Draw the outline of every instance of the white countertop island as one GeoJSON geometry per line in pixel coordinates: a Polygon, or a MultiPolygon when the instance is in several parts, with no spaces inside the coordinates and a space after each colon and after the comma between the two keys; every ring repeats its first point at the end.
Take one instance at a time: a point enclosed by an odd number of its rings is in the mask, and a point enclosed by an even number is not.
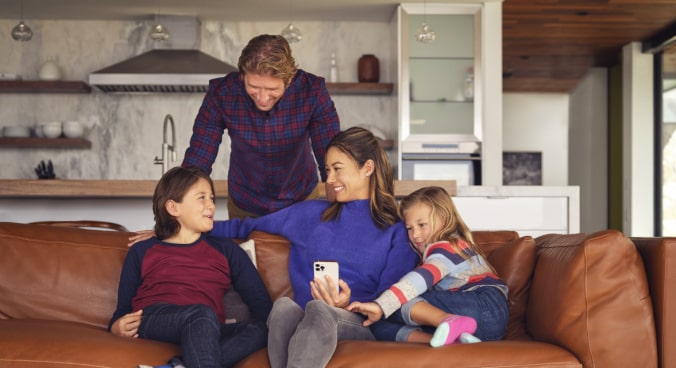
{"type": "MultiPolygon", "coordinates": [[[[38,221],[73,220],[92,220],[118,223],[133,231],[152,228],[154,223],[150,201],[157,181],[149,180],[0,180],[0,221],[28,223],[38,221]]],[[[399,198],[422,186],[441,185],[450,192],[461,215],[471,230],[515,230],[524,235],[538,236],[547,233],[579,233],[579,188],[574,186],[558,187],[532,186],[456,186],[455,181],[395,181],[395,193],[399,198]]],[[[226,199],[227,195],[227,181],[215,180],[217,207],[216,218],[227,219],[226,199]]],[[[324,186],[320,185],[320,195],[324,197],[324,186]]]]}
{"type": "MultiPolygon", "coordinates": [[[[132,231],[150,229],[155,225],[152,210],[152,196],[157,182],[153,180],[0,180],[0,221],[26,223],[38,221],[79,220],[91,220],[117,223],[132,231]]],[[[395,181],[395,195],[401,197],[422,186],[431,185],[441,185],[452,195],[456,193],[456,181],[395,181]]],[[[227,181],[217,179],[214,183],[216,192],[217,219],[227,219],[226,201],[227,197],[227,181]]],[[[319,185],[320,196],[325,197],[324,185],[319,185]]]]}

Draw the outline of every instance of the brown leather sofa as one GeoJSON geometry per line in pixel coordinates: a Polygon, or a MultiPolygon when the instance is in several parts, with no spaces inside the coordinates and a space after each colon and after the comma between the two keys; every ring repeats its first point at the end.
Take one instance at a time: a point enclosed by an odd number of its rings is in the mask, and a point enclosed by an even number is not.
{"type": "MultiPolygon", "coordinates": [[[[629,239],[619,232],[609,230],[592,234],[546,235],[534,239],[509,231],[475,232],[476,241],[485,249],[490,261],[510,287],[510,318],[507,336],[501,341],[433,348],[424,345],[387,342],[341,341],[328,367],[437,367],[447,364],[454,367],[621,367],[676,367],[676,315],[674,311],[676,271],[676,239],[654,238],[629,239]]],[[[0,367],[111,367],[130,368],[138,364],[159,365],[180,352],[176,345],[140,339],[121,338],[106,332],[105,327],[114,309],[120,269],[127,250],[126,244],[129,233],[0,222],[0,367]]],[[[263,233],[253,233],[258,267],[272,298],[292,294],[286,272],[289,243],[283,238],[263,233]]],[[[269,364],[264,348],[239,363],[238,367],[265,367],[269,364]]]]}

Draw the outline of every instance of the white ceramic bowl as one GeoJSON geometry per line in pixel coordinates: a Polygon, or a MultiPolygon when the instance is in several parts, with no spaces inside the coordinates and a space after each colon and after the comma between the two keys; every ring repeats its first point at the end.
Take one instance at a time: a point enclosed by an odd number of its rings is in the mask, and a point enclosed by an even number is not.
{"type": "Polygon", "coordinates": [[[52,60],[47,60],[41,67],[39,71],[39,75],[40,79],[45,80],[61,80],[61,72],[59,66],[52,60]]]}
{"type": "Polygon", "coordinates": [[[31,132],[30,131],[30,127],[16,126],[5,126],[2,130],[2,135],[5,137],[13,137],[18,138],[29,137],[31,132]]]}
{"type": "Polygon", "coordinates": [[[84,128],[82,124],[78,121],[64,121],[62,127],[63,133],[66,137],[71,138],[77,138],[81,137],[84,133],[84,128]]]}
{"type": "Polygon", "coordinates": [[[36,124],[33,129],[35,137],[44,138],[44,135],[42,129],[42,124],[36,124]]]}
{"type": "Polygon", "coordinates": [[[62,126],[61,122],[49,122],[41,125],[42,134],[47,138],[56,138],[61,136],[62,132],[62,126]]]}

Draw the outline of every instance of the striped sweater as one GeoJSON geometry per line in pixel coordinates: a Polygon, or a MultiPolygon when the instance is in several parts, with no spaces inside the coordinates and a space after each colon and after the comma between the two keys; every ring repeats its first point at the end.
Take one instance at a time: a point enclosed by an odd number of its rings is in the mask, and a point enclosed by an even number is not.
{"type": "Polygon", "coordinates": [[[428,245],[423,256],[423,264],[408,273],[395,284],[381,294],[375,301],[383,309],[384,317],[388,317],[397,310],[405,303],[431,289],[444,290],[451,292],[460,292],[485,286],[498,287],[506,296],[508,291],[506,284],[493,272],[484,257],[474,252],[467,242],[461,239],[457,239],[457,243],[462,252],[468,255],[468,260],[455,252],[448,241],[442,241],[428,245]]]}

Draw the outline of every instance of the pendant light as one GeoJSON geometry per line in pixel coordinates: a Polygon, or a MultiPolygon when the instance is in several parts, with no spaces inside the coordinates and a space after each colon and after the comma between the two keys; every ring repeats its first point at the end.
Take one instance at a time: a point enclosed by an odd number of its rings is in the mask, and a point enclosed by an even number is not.
{"type": "MultiPolygon", "coordinates": [[[[293,25],[291,20],[290,23],[281,31],[281,35],[290,43],[295,43],[299,42],[302,38],[302,33],[299,28],[293,25]]],[[[289,0],[289,18],[292,19],[293,10],[292,9],[292,4],[291,0],[289,0]]]]}
{"type": "Polygon", "coordinates": [[[155,41],[160,42],[169,39],[170,35],[166,27],[159,22],[158,20],[159,8],[155,18],[155,23],[152,28],[148,36],[155,41]]]}
{"type": "Polygon", "coordinates": [[[150,38],[156,41],[163,41],[169,38],[171,36],[170,35],[167,29],[161,23],[155,22],[157,23],[153,26],[149,35],[150,38]]]}
{"type": "Polygon", "coordinates": [[[33,33],[30,27],[25,24],[23,20],[23,1],[21,1],[20,6],[20,11],[21,19],[19,23],[12,29],[11,34],[13,39],[17,41],[29,41],[32,39],[33,33]]]}
{"type": "Polygon", "coordinates": [[[420,28],[417,31],[415,35],[418,42],[425,43],[430,43],[434,41],[436,37],[435,32],[431,28],[426,22],[426,0],[423,3],[423,21],[420,28]]]}

